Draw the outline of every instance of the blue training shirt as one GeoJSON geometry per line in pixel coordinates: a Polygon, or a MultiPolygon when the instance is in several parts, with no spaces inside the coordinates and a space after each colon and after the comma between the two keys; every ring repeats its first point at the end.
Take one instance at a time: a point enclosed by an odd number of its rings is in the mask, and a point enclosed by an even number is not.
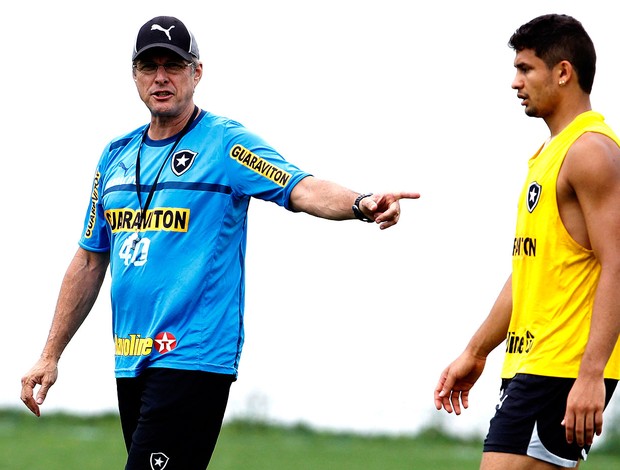
{"type": "Polygon", "coordinates": [[[236,376],[244,338],[244,264],[247,228],[247,212],[251,196],[270,201],[288,209],[289,196],[294,186],[308,174],[287,161],[264,141],[237,122],[202,111],[170,155],[177,136],[158,141],[142,138],[146,125],[111,142],[103,152],[96,171],[91,198],[79,244],[85,251],[110,252],[111,296],[115,350],[115,372],[117,377],[134,377],[147,367],[161,367],[212,372],[236,376]],[[162,170],[143,221],[140,215],[162,164],[162,170]],[[141,207],[136,190],[136,159],[140,148],[140,167],[141,207]]]}

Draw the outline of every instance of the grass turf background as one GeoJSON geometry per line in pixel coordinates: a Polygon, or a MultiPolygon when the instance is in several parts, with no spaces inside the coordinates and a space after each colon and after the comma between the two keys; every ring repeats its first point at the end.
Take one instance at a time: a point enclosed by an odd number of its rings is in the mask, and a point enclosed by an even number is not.
{"type": "MultiPolygon", "coordinates": [[[[225,424],[216,448],[209,470],[447,470],[478,470],[482,444],[480,439],[457,440],[438,429],[429,428],[410,436],[362,435],[351,433],[321,432],[304,425],[280,426],[249,420],[236,420],[225,424]]],[[[57,413],[46,415],[38,419],[26,412],[0,409],[0,470],[122,470],[126,457],[118,416],[114,414],[87,417],[57,413]]],[[[601,470],[620,469],[620,431],[617,426],[608,426],[611,436],[594,449],[589,459],[580,466],[585,470],[601,470]]]]}

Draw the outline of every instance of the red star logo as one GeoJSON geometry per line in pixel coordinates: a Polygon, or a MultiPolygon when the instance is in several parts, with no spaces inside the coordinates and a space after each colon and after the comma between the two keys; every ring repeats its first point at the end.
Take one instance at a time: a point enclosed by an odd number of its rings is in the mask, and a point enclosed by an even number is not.
{"type": "Polygon", "coordinates": [[[157,352],[164,354],[168,352],[173,350],[176,346],[177,342],[175,336],[171,333],[168,332],[158,333],[154,340],[157,345],[157,352]]]}

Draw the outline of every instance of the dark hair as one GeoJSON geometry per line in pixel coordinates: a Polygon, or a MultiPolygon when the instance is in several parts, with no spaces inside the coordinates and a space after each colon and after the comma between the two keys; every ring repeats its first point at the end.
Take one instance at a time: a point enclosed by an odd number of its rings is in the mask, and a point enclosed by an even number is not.
{"type": "Polygon", "coordinates": [[[591,39],[579,21],[567,15],[555,14],[548,14],[536,18],[518,28],[509,40],[508,45],[517,52],[527,49],[533,50],[537,56],[544,61],[548,68],[551,68],[563,60],[570,62],[576,71],[579,84],[583,91],[590,95],[592,88],[596,67],[596,52],[591,39]]]}

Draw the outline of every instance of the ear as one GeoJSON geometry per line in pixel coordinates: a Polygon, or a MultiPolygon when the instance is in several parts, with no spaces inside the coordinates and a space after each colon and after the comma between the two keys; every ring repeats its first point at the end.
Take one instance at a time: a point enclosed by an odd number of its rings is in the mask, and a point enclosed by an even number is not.
{"type": "Polygon", "coordinates": [[[568,60],[563,60],[554,67],[556,75],[558,85],[562,87],[569,83],[573,78],[574,74],[574,70],[572,65],[568,60]]]}
{"type": "Polygon", "coordinates": [[[195,69],[194,76],[194,87],[196,87],[200,81],[202,77],[203,73],[203,66],[202,62],[199,62],[195,69]]]}

